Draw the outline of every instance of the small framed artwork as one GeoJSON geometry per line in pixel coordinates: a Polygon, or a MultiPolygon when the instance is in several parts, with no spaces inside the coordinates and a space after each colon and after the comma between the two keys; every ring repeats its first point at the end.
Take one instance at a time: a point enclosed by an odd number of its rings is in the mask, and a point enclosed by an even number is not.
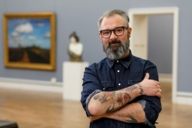
{"type": "Polygon", "coordinates": [[[44,70],[48,70],[52,71],[55,70],[55,46],[56,48],[55,39],[55,14],[51,12],[40,12],[36,13],[8,13],[4,14],[3,18],[3,22],[4,52],[4,63],[5,67],[10,68],[23,68],[27,69],[44,70]]]}

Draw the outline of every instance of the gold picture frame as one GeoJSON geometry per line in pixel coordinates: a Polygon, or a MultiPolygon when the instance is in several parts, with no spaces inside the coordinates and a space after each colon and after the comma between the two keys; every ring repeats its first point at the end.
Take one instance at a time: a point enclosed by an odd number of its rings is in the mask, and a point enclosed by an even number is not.
{"type": "Polygon", "coordinates": [[[52,12],[37,12],[35,13],[5,13],[3,17],[3,27],[4,49],[4,63],[5,67],[10,68],[21,68],[28,69],[43,70],[47,70],[51,71],[55,70],[55,49],[56,45],[55,38],[56,33],[55,32],[56,27],[55,22],[55,14],[52,12]]]}

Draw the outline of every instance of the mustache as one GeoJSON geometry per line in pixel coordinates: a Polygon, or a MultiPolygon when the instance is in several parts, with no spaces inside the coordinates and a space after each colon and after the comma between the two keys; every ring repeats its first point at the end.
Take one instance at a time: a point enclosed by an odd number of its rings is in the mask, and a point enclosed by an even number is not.
{"type": "Polygon", "coordinates": [[[107,47],[111,47],[111,45],[116,44],[121,44],[121,41],[119,40],[113,40],[109,42],[109,46],[107,47]]]}

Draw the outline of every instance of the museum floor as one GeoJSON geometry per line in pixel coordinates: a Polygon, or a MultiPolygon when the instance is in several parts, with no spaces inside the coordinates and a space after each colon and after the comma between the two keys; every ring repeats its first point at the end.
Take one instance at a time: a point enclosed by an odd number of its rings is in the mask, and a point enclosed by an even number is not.
{"type": "MultiPolygon", "coordinates": [[[[88,124],[89,120],[86,118],[79,102],[69,101],[63,101],[60,93],[35,92],[18,90],[14,90],[1,88],[0,91],[0,120],[7,120],[16,121],[20,128],[88,128],[88,124]]],[[[159,124],[158,123],[157,128],[188,128],[191,126],[192,110],[192,106],[186,105],[171,104],[171,84],[169,83],[162,82],[161,85],[163,89],[163,93],[162,100],[163,109],[158,120],[159,124]]]]}

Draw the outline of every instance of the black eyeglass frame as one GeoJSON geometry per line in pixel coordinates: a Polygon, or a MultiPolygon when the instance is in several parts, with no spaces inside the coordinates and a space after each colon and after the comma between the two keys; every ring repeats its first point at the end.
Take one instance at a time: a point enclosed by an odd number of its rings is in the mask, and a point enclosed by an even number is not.
{"type": "Polygon", "coordinates": [[[116,27],[113,29],[108,29],[100,30],[99,33],[101,36],[101,37],[106,38],[110,38],[110,37],[112,33],[113,32],[116,36],[120,36],[124,34],[125,29],[128,29],[130,27],[126,26],[118,26],[120,27],[116,27]],[[118,33],[119,28],[120,29],[122,29],[122,32],[120,33],[118,33]],[[109,34],[108,35],[104,35],[104,32],[109,32],[105,34],[109,34]]]}

